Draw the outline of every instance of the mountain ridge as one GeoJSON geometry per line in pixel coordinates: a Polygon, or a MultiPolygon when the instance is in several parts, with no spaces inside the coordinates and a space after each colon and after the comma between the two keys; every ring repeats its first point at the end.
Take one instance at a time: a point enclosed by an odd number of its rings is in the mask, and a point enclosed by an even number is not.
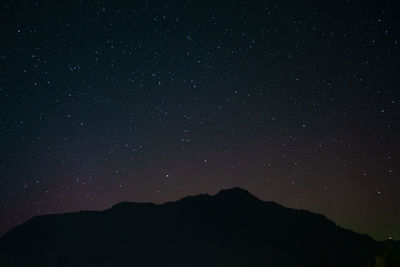
{"type": "Polygon", "coordinates": [[[174,266],[266,266],[337,266],[339,261],[341,266],[364,266],[366,262],[371,261],[381,248],[381,244],[367,235],[361,235],[340,227],[323,215],[284,207],[274,202],[262,201],[240,187],[222,190],[213,196],[206,194],[186,197],[179,200],[161,204],[126,202],[121,202],[104,211],[82,211],[73,213],[38,216],[11,230],[0,238],[0,266],[10,267],[17,266],[90,266],[157,266],[161,265],[174,266]],[[20,252],[24,252],[29,260],[20,259],[20,252]],[[68,253],[73,249],[79,251],[74,255],[68,253]],[[343,259],[351,265],[343,264],[343,259]],[[116,260],[119,265],[112,265],[116,260]]]}

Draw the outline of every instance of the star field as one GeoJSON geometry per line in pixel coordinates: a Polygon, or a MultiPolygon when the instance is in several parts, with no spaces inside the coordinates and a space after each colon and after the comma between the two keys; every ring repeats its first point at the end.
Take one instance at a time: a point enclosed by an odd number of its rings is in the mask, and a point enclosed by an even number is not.
{"type": "Polygon", "coordinates": [[[47,1],[1,1],[0,9],[2,39],[0,49],[0,228],[2,233],[36,215],[91,209],[105,209],[121,201],[166,202],[197,193],[214,193],[223,188],[238,186],[245,188],[263,200],[275,201],[286,206],[322,213],[340,225],[381,240],[390,237],[400,239],[400,176],[400,62],[400,42],[399,4],[391,1],[155,1],[70,1],[64,4],[47,1]]]}

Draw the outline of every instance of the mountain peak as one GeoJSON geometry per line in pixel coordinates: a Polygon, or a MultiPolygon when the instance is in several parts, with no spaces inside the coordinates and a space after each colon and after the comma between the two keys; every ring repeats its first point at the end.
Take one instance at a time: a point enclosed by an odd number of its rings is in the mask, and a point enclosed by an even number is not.
{"type": "Polygon", "coordinates": [[[259,199],[246,190],[239,187],[233,187],[235,188],[224,189],[218,192],[215,196],[219,198],[235,199],[240,200],[250,199],[253,200],[259,200],[259,199]]]}

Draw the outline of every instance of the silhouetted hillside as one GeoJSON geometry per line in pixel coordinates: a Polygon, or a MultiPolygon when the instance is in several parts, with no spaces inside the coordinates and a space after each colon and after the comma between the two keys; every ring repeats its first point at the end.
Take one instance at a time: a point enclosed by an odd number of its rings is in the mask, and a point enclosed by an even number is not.
{"type": "Polygon", "coordinates": [[[202,195],[184,198],[178,201],[158,205],[147,203],[120,203],[108,210],[100,212],[88,211],[67,214],[40,216],[34,218],[10,231],[0,239],[0,266],[8,267],[25,266],[86,266],[253,266],[335,266],[364,267],[368,261],[374,262],[374,258],[383,248],[383,244],[368,237],[340,228],[323,216],[309,212],[286,208],[272,202],[263,202],[243,189],[235,188],[227,190],[223,190],[214,196],[202,195]]]}

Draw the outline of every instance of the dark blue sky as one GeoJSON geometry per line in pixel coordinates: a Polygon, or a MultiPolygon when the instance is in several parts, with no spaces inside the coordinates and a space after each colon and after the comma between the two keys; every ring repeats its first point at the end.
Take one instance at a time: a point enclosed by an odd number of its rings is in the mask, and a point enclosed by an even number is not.
{"type": "Polygon", "coordinates": [[[399,4],[391,1],[112,1],[69,1],[63,4],[52,1],[6,1],[0,3],[1,36],[0,65],[0,233],[36,215],[90,209],[105,209],[122,200],[162,202],[174,200],[189,194],[213,193],[227,187],[242,186],[264,200],[272,200],[287,206],[322,213],[342,226],[383,239],[389,237],[400,238],[400,180],[399,43],[400,37],[399,4]]]}

